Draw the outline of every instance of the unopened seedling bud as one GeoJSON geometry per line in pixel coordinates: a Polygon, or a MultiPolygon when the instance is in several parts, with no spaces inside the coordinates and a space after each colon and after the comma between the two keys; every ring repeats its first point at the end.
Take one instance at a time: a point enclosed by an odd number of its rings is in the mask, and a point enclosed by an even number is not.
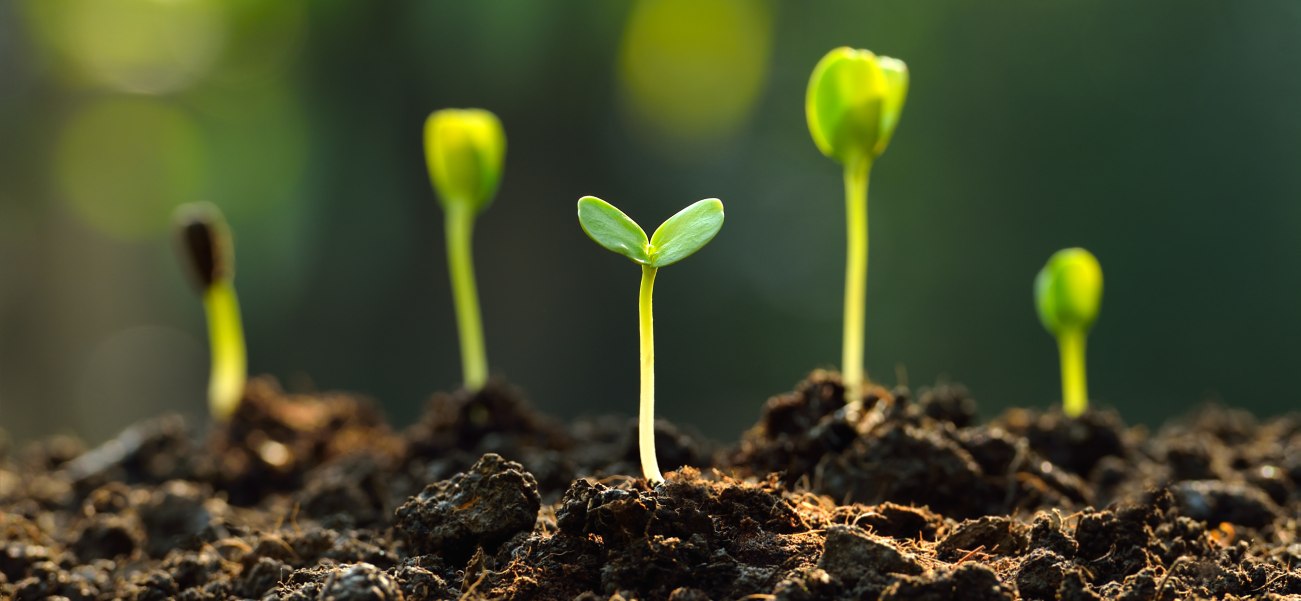
{"type": "Polygon", "coordinates": [[[210,412],[217,420],[227,420],[234,414],[243,396],[247,375],[245,344],[238,302],[233,283],[234,273],[233,247],[228,227],[219,209],[210,203],[194,203],[177,207],[175,218],[180,254],[202,296],[208,324],[211,359],[211,369],[208,392],[210,412]]]}
{"type": "Polygon", "coordinates": [[[658,466],[654,444],[654,348],[652,298],[654,282],[658,268],[675,263],[693,254],[713,239],[722,226],[724,218],[723,204],[717,199],[705,199],[690,205],[661,224],[649,239],[642,228],[623,212],[599,198],[585,196],[578,201],[578,217],[580,225],[590,238],[603,247],[628,258],[643,266],[639,297],[640,350],[640,378],[639,445],[644,477],[653,484],[664,480],[658,466]]]}
{"type": "Polygon", "coordinates": [[[901,60],[876,55],[870,51],[841,47],[830,52],[816,65],[809,83],[806,99],[806,115],[813,140],[822,153],[846,165],[858,161],[871,161],[884,152],[898,123],[908,88],[908,73],[906,65],[901,60]]]}
{"type": "Polygon", "coordinates": [[[445,211],[448,261],[460,337],[464,386],[470,390],[480,390],[486,382],[488,370],[472,257],[472,230],[475,217],[492,200],[501,178],[506,144],[502,126],[495,114],[481,109],[444,109],[432,113],[426,121],[424,135],[427,164],[431,180],[445,211]]]}
{"type": "Polygon", "coordinates": [[[847,248],[842,371],[847,396],[855,402],[861,397],[863,378],[863,358],[868,250],[867,189],[872,164],[888,147],[899,120],[908,89],[908,69],[901,60],[876,55],[869,51],[841,47],[830,52],[816,65],[809,82],[806,99],[806,115],[811,136],[820,151],[843,165],[846,198],[847,248]]]}
{"type": "Polygon", "coordinates": [[[1085,364],[1087,335],[1099,312],[1103,280],[1100,265],[1092,254],[1081,248],[1068,248],[1055,253],[1038,275],[1035,282],[1036,306],[1040,320],[1048,331],[1058,339],[1061,364],[1064,414],[1078,418],[1087,408],[1088,397],[1085,364]]]}
{"type": "Polygon", "coordinates": [[[444,206],[460,203],[470,204],[475,211],[485,207],[491,200],[499,184],[504,161],[506,143],[503,129],[499,120],[493,113],[482,109],[443,109],[431,114],[425,123],[425,145],[430,176],[444,206]]]}

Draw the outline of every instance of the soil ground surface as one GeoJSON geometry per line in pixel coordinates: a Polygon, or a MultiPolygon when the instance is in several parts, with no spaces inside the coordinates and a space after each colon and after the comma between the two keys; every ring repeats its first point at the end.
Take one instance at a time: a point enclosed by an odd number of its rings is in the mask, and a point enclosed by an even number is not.
{"type": "Polygon", "coordinates": [[[657,453],[669,481],[653,487],[639,477],[634,422],[610,417],[562,424],[533,411],[518,391],[498,382],[478,393],[435,394],[420,422],[404,431],[393,430],[370,402],[345,394],[288,394],[269,378],[251,382],[239,411],[227,425],[198,428],[172,416],[142,422],[95,449],[62,436],[19,447],[0,446],[0,598],[95,600],[233,599],[375,601],[440,599],[723,600],[1050,600],[1301,599],[1301,414],[1260,421],[1247,414],[1210,405],[1156,430],[1128,426],[1112,411],[1092,411],[1075,420],[1054,411],[1012,410],[988,422],[977,421],[974,401],[960,388],[874,390],[859,404],[847,404],[835,374],[815,371],[793,391],[767,400],[755,425],[734,445],[713,444],[668,423],[657,423],[657,453]]]}

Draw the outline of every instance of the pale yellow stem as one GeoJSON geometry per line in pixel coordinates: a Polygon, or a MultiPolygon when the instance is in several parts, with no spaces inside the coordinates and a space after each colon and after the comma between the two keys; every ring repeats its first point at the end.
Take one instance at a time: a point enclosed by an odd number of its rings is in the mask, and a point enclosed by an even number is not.
{"type": "Polygon", "coordinates": [[[1086,346],[1086,333],[1076,330],[1067,330],[1058,337],[1061,366],[1063,394],[1063,412],[1069,417],[1079,417],[1087,410],[1088,398],[1085,366],[1086,346]]]}
{"type": "Polygon", "coordinates": [[[211,415],[222,421],[228,420],[235,412],[243,396],[247,377],[247,364],[244,337],[239,307],[233,284],[228,281],[219,280],[204,290],[203,301],[208,322],[211,357],[211,369],[208,394],[211,415]]]}
{"type": "Polygon", "coordinates": [[[644,476],[650,483],[658,483],[664,480],[658,466],[655,449],[654,406],[654,344],[652,302],[653,289],[657,268],[643,265],[639,299],[640,357],[640,407],[638,425],[638,434],[640,455],[644,476]]]}
{"type": "Polygon", "coordinates": [[[445,224],[449,272],[457,320],[463,371],[463,384],[466,389],[473,391],[481,390],[486,383],[488,371],[481,317],[472,257],[472,231],[475,214],[473,207],[464,202],[447,203],[445,224]]]}
{"type": "Polygon", "coordinates": [[[871,162],[867,160],[853,160],[846,164],[844,176],[846,202],[847,246],[844,303],[844,326],[841,370],[847,401],[856,402],[861,399],[864,376],[865,304],[867,280],[868,252],[868,227],[867,194],[871,162]]]}

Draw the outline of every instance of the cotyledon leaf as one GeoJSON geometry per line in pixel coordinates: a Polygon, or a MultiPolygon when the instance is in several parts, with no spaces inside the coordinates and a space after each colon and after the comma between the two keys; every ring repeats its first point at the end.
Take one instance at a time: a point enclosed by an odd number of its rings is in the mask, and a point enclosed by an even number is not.
{"type": "Polygon", "coordinates": [[[578,202],[578,219],[583,230],[591,239],[606,249],[625,256],[640,264],[652,264],[648,251],[649,242],[643,229],[629,217],[617,208],[605,201],[591,196],[583,196],[578,202]]]}
{"type": "Polygon", "coordinates": [[[675,214],[658,227],[650,241],[651,251],[648,264],[657,268],[675,263],[691,255],[707,244],[720,230],[724,220],[724,210],[721,201],[714,197],[696,202],[675,214]]]}

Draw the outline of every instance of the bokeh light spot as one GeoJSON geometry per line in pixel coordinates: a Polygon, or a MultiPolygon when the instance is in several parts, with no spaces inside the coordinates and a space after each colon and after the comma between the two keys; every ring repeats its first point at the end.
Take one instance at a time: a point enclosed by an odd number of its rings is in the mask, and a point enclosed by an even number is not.
{"type": "Polygon", "coordinates": [[[768,69],[773,19],[769,3],[752,0],[640,0],[632,12],[621,48],[620,72],[624,104],[641,133],[649,135],[651,141],[680,153],[682,146],[710,148],[734,135],[749,117],[765,81],[768,69]]]}
{"type": "Polygon", "coordinates": [[[119,239],[137,239],[161,233],[168,227],[171,209],[181,202],[195,200],[203,188],[204,170],[204,148],[197,126],[184,112],[168,105],[146,100],[110,100],[98,102],[80,110],[66,122],[56,145],[54,161],[55,186],[76,215],[97,230],[119,239]]]}
{"type": "Polygon", "coordinates": [[[78,75],[93,83],[113,90],[154,94],[172,92],[186,88],[207,73],[220,56],[225,43],[227,20],[221,4],[215,0],[29,0],[28,14],[36,20],[35,28],[68,63],[78,75]]]}

